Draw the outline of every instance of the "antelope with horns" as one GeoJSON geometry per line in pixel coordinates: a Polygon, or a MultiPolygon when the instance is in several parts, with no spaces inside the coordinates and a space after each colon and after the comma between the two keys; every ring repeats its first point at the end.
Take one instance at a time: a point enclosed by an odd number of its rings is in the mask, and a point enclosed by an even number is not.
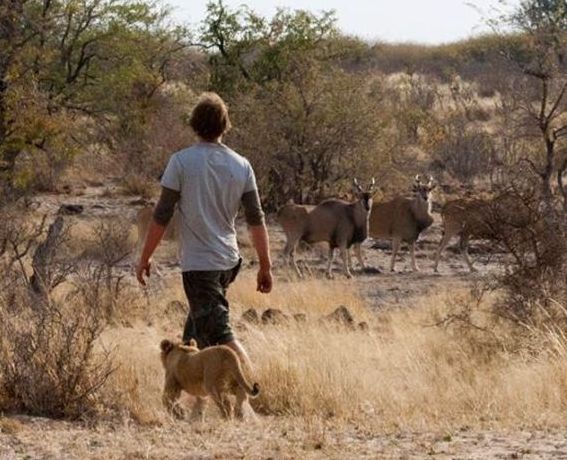
{"type": "Polygon", "coordinates": [[[365,191],[355,178],[353,182],[353,190],[356,197],[356,201],[349,203],[342,200],[334,199],[325,200],[315,207],[292,204],[286,205],[278,211],[278,221],[282,227],[286,236],[286,243],[284,251],[284,257],[289,264],[290,258],[297,275],[303,277],[295,260],[295,250],[299,241],[304,241],[308,243],[329,242],[329,253],[327,271],[327,277],[332,278],[332,268],[335,248],[340,249],[345,275],[351,279],[349,248],[354,244],[357,249],[356,253],[360,263],[364,268],[364,264],[360,250],[360,244],[368,237],[368,225],[375,182],[374,177],[365,191]]]}
{"type": "Polygon", "coordinates": [[[396,258],[402,241],[409,244],[412,268],[415,272],[419,270],[415,258],[415,244],[421,232],[428,228],[433,222],[431,211],[431,193],[436,186],[431,176],[428,183],[422,183],[418,174],[413,185],[413,198],[396,197],[389,201],[374,204],[370,215],[369,226],[369,236],[379,239],[388,239],[392,241],[392,256],[390,266],[390,271],[394,271],[396,258]]]}

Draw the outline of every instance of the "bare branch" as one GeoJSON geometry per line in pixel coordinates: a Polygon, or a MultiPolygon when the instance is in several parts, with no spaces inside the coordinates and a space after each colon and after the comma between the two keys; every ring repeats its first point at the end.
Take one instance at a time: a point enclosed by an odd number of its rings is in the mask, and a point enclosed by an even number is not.
{"type": "Polygon", "coordinates": [[[556,114],[556,112],[558,109],[567,90],[567,83],[565,83],[562,88],[559,94],[548,115],[547,114],[547,119],[548,123],[555,118],[556,114]]]}
{"type": "Polygon", "coordinates": [[[536,166],[536,165],[531,159],[527,158],[522,158],[518,161],[522,162],[526,162],[530,166],[534,173],[535,173],[539,176],[543,176],[545,173],[536,166]]]}

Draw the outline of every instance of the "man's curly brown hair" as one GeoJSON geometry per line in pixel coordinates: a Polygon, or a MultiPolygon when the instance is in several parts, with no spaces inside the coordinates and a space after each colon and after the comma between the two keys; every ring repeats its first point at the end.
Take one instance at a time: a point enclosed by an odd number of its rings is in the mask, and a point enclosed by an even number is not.
{"type": "Polygon", "coordinates": [[[230,129],[231,125],[226,104],[220,96],[213,92],[204,92],[201,96],[198,103],[193,109],[189,122],[190,125],[196,134],[204,140],[210,142],[214,141],[230,129]]]}

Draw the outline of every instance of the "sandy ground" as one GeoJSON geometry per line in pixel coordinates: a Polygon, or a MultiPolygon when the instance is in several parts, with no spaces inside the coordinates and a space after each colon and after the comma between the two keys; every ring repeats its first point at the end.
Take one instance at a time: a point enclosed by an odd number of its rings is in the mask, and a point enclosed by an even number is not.
{"type": "MultiPolygon", "coordinates": [[[[567,437],[562,431],[479,431],[464,427],[456,432],[405,432],[401,430],[388,434],[371,432],[353,425],[338,426],[326,421],[260,416],[259,420],[248,423],[213,421],[203,425],[180,422],[148,427],[125,423],[107,422],[91,425],[80,422],[68,422],[21,416],[0,417],[0,459],[170,459],[249,458],[253,459],[322,458],[460,458],[473,459],[496,458],[567,458],[567,437]]],[[[371,307],[377,309],[399,306],[411,306],[413,301],[439,290],[461,289],[480,279],[487,273],[499,270],[504,260],[501,254],[482,251],[482,245],[473,245],[474,258],[479,273],[470,275],[461,257],[448,250],[441,259],[440,274],[434,274],[431,268],[435,249],[440,237],[440,227],[437,223],[423,235],[419,244],[418,261],[422,269],[419,273],[410,272],[410,256],[404,249],[397,264],[398,273],[388,273],[390,252],[372,248],[372,240],[364,244],[368,264],[376,270],[363,273],[357,270],[352,281],[363,291],[371,307]]],[[[102,187],[95,187],[70,196],[46,195],[36,200],[36,212],[54,214],[62,203],[84,205],[83,214],[67,217],[79,230],[87,228],[100,218],[121,215],[133,221],[138,206],[133,198],[122,197],[102,187]]],[[[312,276],[322,277],[327,251],[323,248],[316,248],[298,255],[311,268],[312,276]]],[[[170,247],[160,253],[156,259],[162,278],[166,281],[178,276],[178,269],[170,255],[176,251],[170,247]]],[[[302,282],[281,265],[281,261],[276,257],[275,270],[277,282],[302,282]]],[[[274,254],[280,254],[283,244],[283,236],[277,225],[271,224],[270,229],[274,254]]],[[[246,231],[241,231],[241,240],[246,261],[244,270],[254,270],[251,249],[247,243],[246,231]]],[[[343,282],[340,263],[338,259],[334,270],[338,281],[343,282]]],[[[123,271],[132,271],[131,261],[124,264],[123,271]]]]}
{"type": "Polygon", "coordinates": [[[456,433],[440,432],[422,433],[400,432],[389,434],[376,434],[359,430],[354,426],[327,426],[323,423],[285,418],[262,417],[260,421],[249,424],[231,422],[203,425],[180,422],[166,426],[143,428],[133,425],[112,426],[103,424],[99,426],[85,426],[80,423],[65,422],[26,417],[16,417],[8,419],[0,419],[0,459],[50,459],[54,460],[73,459],[260,459],[330,458],[335,459],[412,459],[425,458],[448,459],[514,459],[567,458],[567,438],[563,432],[515,431],[470,431],[465,428],[456,433]]]}

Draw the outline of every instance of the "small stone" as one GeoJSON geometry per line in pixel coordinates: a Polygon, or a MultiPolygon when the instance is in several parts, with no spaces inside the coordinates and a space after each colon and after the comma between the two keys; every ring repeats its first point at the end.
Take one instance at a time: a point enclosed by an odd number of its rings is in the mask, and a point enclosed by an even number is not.
{"type": "Polygon", "coordinates": [[[391,241],[387,240],[374,240],[371,247],[373,249],[388,250],[392,249],[391,241]]]}
{"type": "Polygon", "coordinates": [[[84,206],[82,205],[66,204],[62,204],[59,209],[57,213],[61,215],[77,215],[83,213],[84,209],[84,206]]]}
{"type": "Polygon", "coordinates": [[[259,314],[258,313],[254,308],[250,308],[243,313],[241,317],[241,320],[249,323],[255,324],[259,324],[260,320],[259,314]]]}
{"type": "Polygon", "coordinates": [[[297,313],[293,315],[293,319],[298,323],[305,323],[307,322],[307,318],[306,314],[302,313],[297,313]]]}
{"type": "Polygon", "coordinates": [[[278,309],[269,308],[263,312],[261,319],[263,324],[270,324],[274,325],[286,323],[289,321],[289,316],[282,311],[278,309]]]}
{"type": "Polygon", "coordinates": [[[325,317],[326,321],[334,322],[341,325],[349,327],[353,327],[355,323],[354,318],[347,306],[341,305],[334,311],[330,314],[325,317]]]}

